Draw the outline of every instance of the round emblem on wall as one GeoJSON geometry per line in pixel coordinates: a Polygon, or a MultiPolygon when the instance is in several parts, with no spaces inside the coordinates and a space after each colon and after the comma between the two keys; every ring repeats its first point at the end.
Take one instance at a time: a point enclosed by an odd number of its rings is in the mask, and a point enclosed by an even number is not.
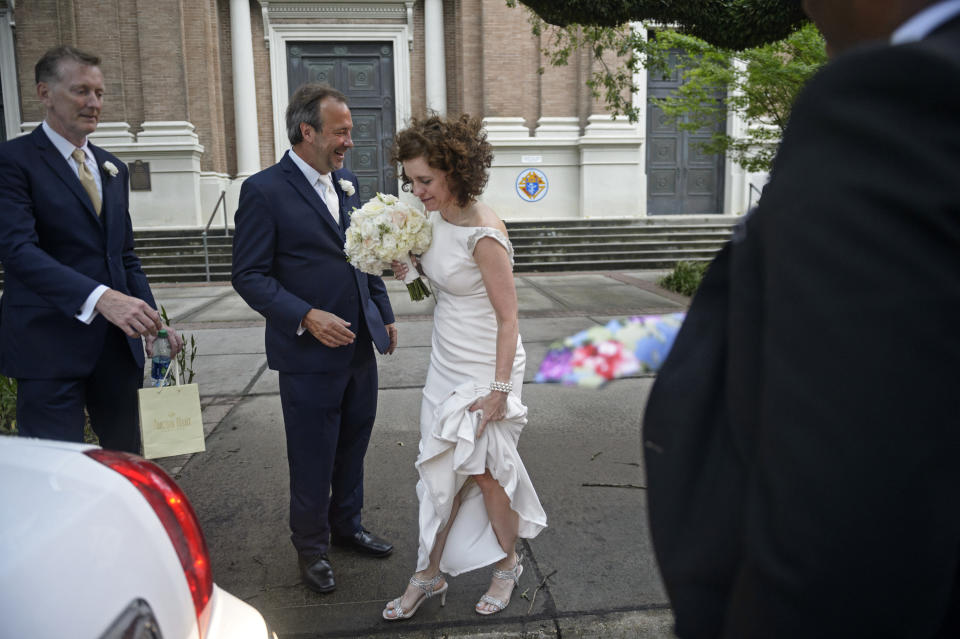
{"type": "Polygon", "coordinates": [[[524,169],[519,175],[516,182],[516,190],[520,198],[527,202],[536,202],[542,200],[546,195],[548,188],[548,181],[546,175],[541,171],[537,169],[524,169]]]}

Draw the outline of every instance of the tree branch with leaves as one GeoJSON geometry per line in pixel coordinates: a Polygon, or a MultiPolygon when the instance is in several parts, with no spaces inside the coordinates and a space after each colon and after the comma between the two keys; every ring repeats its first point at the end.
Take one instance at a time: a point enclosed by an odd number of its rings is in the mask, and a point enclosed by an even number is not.
{"type": "MultiPolygon", "coordinates": [[[[631,22],[646,22],[673,26],[678,31],[703,40],[720,48],[740,50],[782,40],[808,22],[799,3],[780,0],[522,0],[543,22],[556,26],[587,25],[611,28],[631,22]]],[[[515,5],[517,0],[511,0],[508,4],[515,5]]]]}
{"type": "MultiPolygon", "coordinates": [[[[530,18],[533,34],[539,36],[544,56],[552,66],[565,66],[575,52],[587,50],[596,63],[587,84],[593,96],[602,100],[611,115],[627,115],[631,122],[638,122],[646,106],[633,104],[636,74],[644,68],[649,73],[679,73],[682,79],[681,87],[668,97],[651,99],[680,129],[692,132],[707,129],[716,131],[706,143],[700,145],[703,153],[722,153],[749,171],[767,172],[788,120],[791,107],[800,90],[826,59],[825,44],[822,37],[812,24],[801,21],[786,31],[786,38],[743,50],[723,47],[691,34],[690,22],[686,23],[686,33],[674,29],[634,28],[627,24],[608,26],[601,23],[612,13],[601,13],[589,24],[571,24],[561,27],[548,24],[534,11],[530,18]],[[731,111],[747,123],[745,132],[728,133],[724,122],[731,111]]],[[[685,3],[646,2],[654,8],[685,3]]],[[[653,17],[655,12],[649,10],[642,15],[653,17]]],[[[610,7],[619,3],[600,3],[610,7]]],[[[645,3],[625,3],[635,6],[645,3]]]]}

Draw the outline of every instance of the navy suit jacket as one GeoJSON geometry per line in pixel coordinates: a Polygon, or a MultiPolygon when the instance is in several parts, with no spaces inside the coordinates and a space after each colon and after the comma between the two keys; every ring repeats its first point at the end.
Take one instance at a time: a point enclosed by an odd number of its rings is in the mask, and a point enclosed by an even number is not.
{"type": "MultiPolygon", "coordinates": [[[[248,178],[241,187],[233,249],[233,285],[244,300],[266,318],[265,342],[269,368],[284,372],[303,373],[343,370],[351,365],[357,342],[346,347],[328,348],[307,332],[296,334],[300,322],[311,308],[327,311],[349,322],[354,334],[363,320],[378,350],[384,353],[390,344],[384,324],[394,323],[394,319],[385,286],[381,278],[362,273],[347,261],[344,252],[344,232],[296,164],[285,154],[279,163],[248,178]]],[[[345,230],[349,225],[349,212],[361,206],[356,177],[348,170],[333,171],[332,180],[339,199],[345,230]],[[347,197],[340,186],[339,179],[352,181],[355,193],[347,197]]]]}
{"type": "MultiPolygon", "coordinates": [[[[134,249],[132,225],[128,209],[128,168],[113,155],[93,145],[89,145],[102,172],[102,215],[98,217],[79,179],[39,125],[32,133],[0,144],[0,257],[5,273],[4,291],[0,303],[0,372],[10,377],[44,379],[85,377],[91,373],[102,349],[109,322],[98,314],[89,326],[74,318],[91,292],[101,283],[157,307],[134,249]],[[105,161],[110,161],[119,170],[115,177],[102,168],[105,161]]],[[[142,369],[144,361],[142,340],[128,338],[131,354],[142,369]]]]}
{"type": "Polygon", "coordinates": [[[761,200],[708,270],[675,343],[654,384],[644,415],[645,456],[651,530],[659,564],[676,618],[676,634],[684,639],[921,638],[960,637],[960,439],[957,373],[960,367],[960,26],[959,17],[919,42],[896,46],[882,44],[845,52],[818,72],[798,98],[761,200]]]}

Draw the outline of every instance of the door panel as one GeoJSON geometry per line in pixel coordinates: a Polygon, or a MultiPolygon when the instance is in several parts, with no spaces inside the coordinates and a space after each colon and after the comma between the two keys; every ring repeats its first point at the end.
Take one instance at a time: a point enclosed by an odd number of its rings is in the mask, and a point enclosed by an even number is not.
{"type": "Polygon", "coordinates": [[[307,78],[306,82],[330,84],[334,81],[335,67],[333,63],[317,61],[309,61],[305,61],[304,68],[306,72],[307,78]]]}
{"type": "MultiPolygon", "coordinates": [[[[699,144],[710,139],[714,128],[706,127],[693,133],[683,131],[656,105],[648,102],[647,117],[647,164],[648,190],[647,209],[648,215],[689,214],[722,214],[724,158],[721,154],[707,154],[702,151],[699,144]]],[[[670,53],[670,68],[666,73],[648,73],[648,96],[655,98],[667,97],[683,84],[675,64],[682,54],[679,50],[670,53]]],[[[717,130],[721,130],[725,123],[717,124],[717,130]]]]}
{"type": "Polygon", "coordinates": [[[396,129],[392,43],[307,42],[288,44],[288,85],[291,95],[302,84],[308,82],[326,83],[347,95],[354,126],[352,134],[354,146],[346,155],[345,166],[358,176],[361,200],[366,201],[379,192],[397,194],[396,170],[389,163],[389,152],[396,129]]]}
{"type": "Polygon", "coordinates": [[[381,173],[383,161],[379,140],[381,139],[379,113],[368,109],[356,109],[352,113],[354,127],[353,136],[354,147],[347,155],[347,167],[359,177],[361,200],[365,201],[373,197],[379,189],[383,193],[376,178],[381,173]]]}

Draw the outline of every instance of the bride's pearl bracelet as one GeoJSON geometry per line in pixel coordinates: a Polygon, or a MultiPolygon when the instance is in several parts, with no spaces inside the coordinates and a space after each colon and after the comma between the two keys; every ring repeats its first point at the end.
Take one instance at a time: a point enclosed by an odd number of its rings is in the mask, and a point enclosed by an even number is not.
{"type": "Polygon", "coordinates": [[[490,389],[493,391],[497,391],[506,393],[510,393],[512,390],[512,382],[508,381],[507,382],[495,381],[490,382],[490,389]]]}

